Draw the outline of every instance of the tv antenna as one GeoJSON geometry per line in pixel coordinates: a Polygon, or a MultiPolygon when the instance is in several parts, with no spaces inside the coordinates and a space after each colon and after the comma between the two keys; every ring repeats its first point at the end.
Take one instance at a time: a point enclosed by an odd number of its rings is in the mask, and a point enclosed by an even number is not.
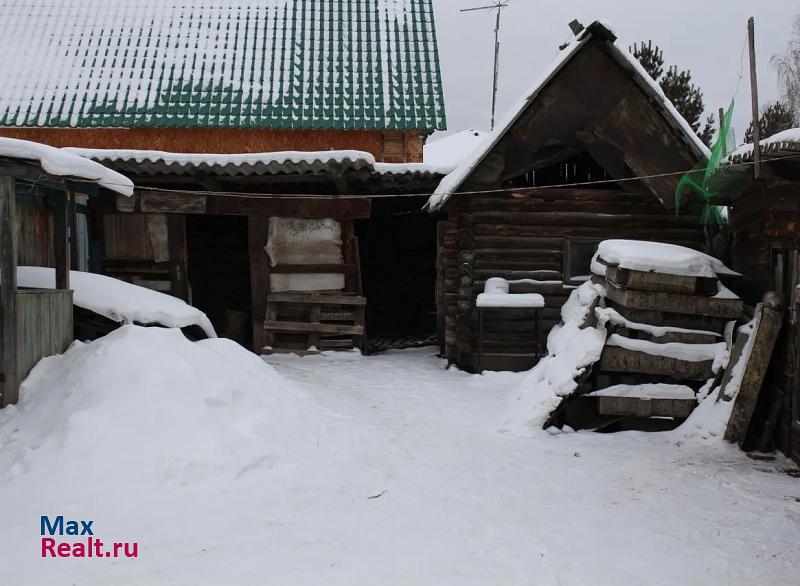
{"type": "Polygon", "coordinates": [[[501,10],[508,6],[508,1],[498,0],[494,4],[464,9],[459,12],[467,12],[489,10],[496,10],[495,40],[494,55],[494,62],[493,85],[491,112],[491,125],[490,130],[493,130],[495,125],[496,101],[498,86],[499,64],[499,57],[500,45],[499,40],[500,20],[501,10]]]}

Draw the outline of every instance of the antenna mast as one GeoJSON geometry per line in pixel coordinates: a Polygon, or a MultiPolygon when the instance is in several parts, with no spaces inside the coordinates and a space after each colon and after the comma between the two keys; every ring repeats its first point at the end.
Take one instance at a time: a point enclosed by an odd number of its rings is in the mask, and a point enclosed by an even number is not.
{"type": "Polygon", "coordinates": [[[493,84],[491,112],[491,121],[490,130],[493,130],[495,125],[496,101],[498,87],[499,67],[499,59],[500,45],[499,41],[500,21],[501,10],[509,5],[507,1],[497,0],[495,4],[466,9],[462,9],[461,12],[467,12],[489,10],[496,10],[495,40],[494,55],[494,63],[493,84]]]}

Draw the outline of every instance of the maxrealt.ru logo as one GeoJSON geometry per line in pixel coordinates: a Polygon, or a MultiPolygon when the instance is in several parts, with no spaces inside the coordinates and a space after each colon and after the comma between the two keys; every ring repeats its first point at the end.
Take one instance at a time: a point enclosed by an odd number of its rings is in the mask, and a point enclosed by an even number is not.
{"type": "Polygon", "coordinates": [[[67,558],[71,557],[80,558],[88,557],[103,558],[116,558],[120,557],[133,558],[138,557],[138,542],[111,542],[107,545],[94,535],[93,520],[64,520],[63,515],[58,515],[51,520],[49,516],[41,516],[40,521],[41,547],[41,557],[67,558]],[[53,536],[63,537],[68,536],[64,539],[57,539],[53,536]]]}

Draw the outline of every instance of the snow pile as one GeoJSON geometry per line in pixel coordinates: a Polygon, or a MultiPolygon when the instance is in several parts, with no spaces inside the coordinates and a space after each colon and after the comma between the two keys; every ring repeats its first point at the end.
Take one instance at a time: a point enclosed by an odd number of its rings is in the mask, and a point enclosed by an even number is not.
{"type": "Polygon", "coordinates": [[[591,269],[594,274],[604,276],[606,271],[606,265],[611,265],[626,269],[647,272],[656,272],[675,275],[695,277],[714,277],[718,275],[737,275],[739,274],[729,269],[718,259],[692,249],[672,244],[656,242],[629,240],[607,240],[601,242],[591,264],[591,269]]]}
{"type": "MultiPolygon", "coordinates": [[[[106,276],[70,270],[70,287],[73,291],[73,304],[118,322],[146,324],[159,324],[167,327],[180,328],[196,325],[203,329],[208,337],[217,337],[210,321],[204,313],[175,297],[106,276]]],[[[46,289],[55,287],[55,272],[53,268],[21,266],[18,269],[18,286],[22,287],[46,289]]]]}
{"type": "Polygon", "coordinates": [[[607,333],[604,319],[599,318],[595,327],[586,327],[592,311],[605,294],[603,286],[586,282],[573,291],[561,311],[562,323],[551,330],[547,341],[548,355],[533,368],[520,386],[510,394],[506,425],[510,427],[539,428],[544,425],[548,417],[564,398],[574,392],[578,385],[576,379],[590,366],[600,359],[607,333]]]}
{"type": "Polygon", "coordinates": [[[509,282],[505,279],[497,277],[487,279],[483,293],[477,295],[476,306],[479,308],[541,308],[545,306],[545,301],[542,295],[533,293],[527,294],[513,294],[509,293],[510,287],[509,282]]]}
{"type": "Polygon", "coordinates": [[[40,482],[40,476],[74,487],[89,486],[114,493],[131,480],[140,491],[144,484],[186,484],[206,479],[235,477],[272,468],[277,462],[301,456],[300,451],[314,448],[321,409],[262,360],[229,340],[215,338],[191,343],[178,330],[127,325],[90,344],[75,342],[65,354],[43,359],[22,384],[20,405],[0,412],[0,477],[21,482],[40,482]]]}
{"type": "MultiPolygon", "coordinates": [[[[705,397],[682,425],[674,431],[682,437],[689,438],[697,437],[702,439],[720,438],[724,436],[733,408],[736,396],[739,391],[744,375],[746,366],[752,352],[761,315],[757,313],[757,318],[739,328],[737,336],[746,335],[748,338],[737,361],[731,368],[729,378],[726,373],[725,385],[719,387],[705,397]]],[[[699,395],[707,394],[709,385],[706,385],[699,395]]]]}
{"type": "Polygon", "coordinates": [[[447,168],[451,171],[455,168],[468,156],[479,147],[484,139],[490,133],[471,129],[467,129],[429,142],[424,146],[423,161],[427,164],[447,168]]]}
{"type": "Polygon", "coordinates": [[[94,183],[128,197],[133,194],[134,185],[130,179],[98,163],[86,159],[64,150],[40,143],[4,137],[0,137],[0,156],[36,161],[46,173],[53,176],[69,178],[94,183]]]}

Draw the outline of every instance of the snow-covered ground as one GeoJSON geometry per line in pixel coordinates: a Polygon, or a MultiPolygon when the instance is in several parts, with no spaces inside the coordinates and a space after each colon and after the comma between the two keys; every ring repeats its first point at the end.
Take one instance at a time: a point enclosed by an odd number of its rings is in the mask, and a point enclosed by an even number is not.
{"type": "MultiPolygon", "coordinates": [[[[784,459],[756,462],[720,440],[685,439],[679,433],[643,434],[550,433],[504,428],[510,390],[525,379],[525,374],[470,375],[444,367],[431,347],[364,357],[351,353],[302,358],[283,356],[266,359],[278,372],[244,357],[226,340],[206,340],[192,345],[175,337],[152,341],[180,364],[181,372],[166,383],[137,373],[133,342],[142,328],[127,326],[114,335],[118,348],[131,354],[118,391],[111,380],[99,377],[87,397],[50,415],[35,414],[62,401],[58,395],[48,400],[39,387],[0,423],[0,495],[0,548],[4,561],[4,584],[326,584],[591,585],[614,584],[791,584],[800,573],[800,481],[783,472],[792,465],[784,459]],[[139,559],[39,559],[39,516],[44,513],[94,520],[94,531],[107,539],[131,539],[140,542],[139,559]],[[92,414],[121,417],[124,433],[141,433],[141,440],[130,438],[129,450],[142,449],[154,459],[127,456],[115,439],[121,457],[105,464],[120,476],[97,475],[109,453],[104,438],[117,436],[112,421],[101,426],[92,414]],[[209,363],[196,374],[184,370],[197,359],[209,363]],[[30,429],[38,421],[53,427],[53,435],[30,429]],[[140,387],[142,402],[126,396],[140,387]],[[219,458],[230,449],[230,464],[219,458]],[[224,418],[215,426],[214,411],[224,418]]],[[[55,357],[34,372],[30,385],[45,380],[59,393],[57,378],[77,370],[55,357]]],[[[77,359],[99,361],[116,349],[107,345],[101,353],[79,345],[77,359]]],[[[140,359],[156,361],[153,349],[140,359]]]]}

